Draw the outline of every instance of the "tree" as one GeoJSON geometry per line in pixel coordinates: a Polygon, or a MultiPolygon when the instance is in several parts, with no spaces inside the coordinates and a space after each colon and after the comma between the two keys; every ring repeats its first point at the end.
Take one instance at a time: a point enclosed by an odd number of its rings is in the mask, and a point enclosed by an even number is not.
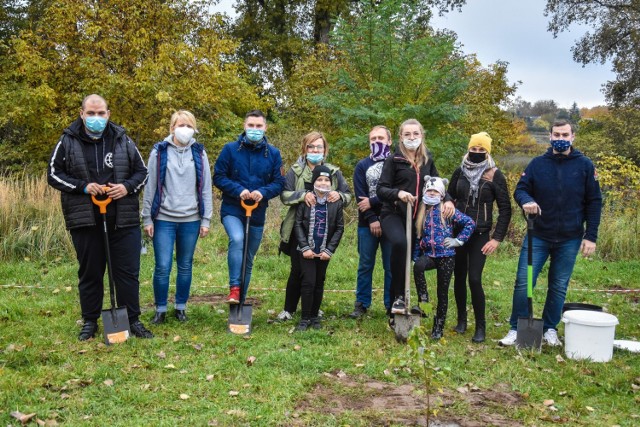
{"type": "Polygon", "coordinates": [[[542,116],[546,114],[550,114],[555,116],[556,112],[557,114],[558,106],[554,100],[537,100],[531,108],[531,116],[542,116]]]}
{"type": "Polygon", "coordinates": [[[113,120],[124,125],[132,136],[145,150],[168,133],[168,121],[172,110],[182,108],[191,109],[200,120],[203,139],[230,132],[235,132],[246,110],[267,105],[256,97],[254,88],[245,82],[241,65],[226,60],[235,53],[236,45],[225,33],[219,16],[206,14],[210,1],[167,0],[159,3],[142,0],[112,0],[108,2],[90,2],[79,0],[55,0],[45,12],[37,28],[25,30],[11,40],[9,52],[0,73],[0,89],[4,95],[0,100],[0,128],[10,126],[20,131],[19,144],[0,143],[0,166],[46,160],[55,141],[64,126],[77,116],[81,100],[85,95],[96,92],[106,97],[112,112],[113,120]]]}
{"type": "MultiPolygon", "coordinates": [[[[274,0],[270,1],[260,0],[238,0],[235,6],[238,16],[233,25],[233,35],[240,40],[239,56],[253,71],[255,82],[265,88],[265,92],[277,91],[273,86],[291,77],[295,62],[309,55],[320,45],[328,43],[330,34],[338,19],[363,6],[378,4],[380,0],[274,0]]],[[[466,0],[419,0],[423,9],[434,8],[441,14],[449,10],[459,10],[466,0]]]]}
{"type": "Polygon", "coordinates": [[[555,36],[559,33],[570,29],[573,24],[585,24],[593,27],[593,32],[587,32],[572,48],[573,58],[577,62],[585,65],[591,63],[604,63],[608,60],[612,61],[612,68],[617,78],[605,85],[605,92],[608,102],[615,106],[640,106],[640,2],[636,0],[547,0],[545,15],[551,18],[548,28],[555,36]]]}
{"type": "Polygon", "coordinates": [[[425,127],[425,138],[443,172],[453,170],[466,146],[470,134],[481,130],[496,131],[495,139],[500,140],[500,123],[510,123],[510,118],[499,110],[499,106],[514,89],[506,83],[506,64],[500,62],[489,68],[482,68],[474,56],[466,57],[457,49],[455,36],[447,32],[436,33],[428,25],[429,13],[420,3],[395,0],[386,0],[371,4],[363,4],[361,8],[339,19],[330,39],[330,45],[323,54],[312,56],[296,65],[285,98],[290,121],[303,117],[302,122],[296,121],[300,127],[311,123],[327,131],[338,148],[332,150],[331,159],[349,171],[358,159],[366,154],[368,146],[362,143],[368,129],[374,125],[384,124],[395,134],[401,122],[415,116],[425,127]]]}
{"type": "Polygon", "coordinates": [[[571,109],[569,111],[569,119],[572,123],[576,124],[580,122],[581,117],[580,110],[576,102],[575,101],[572,105],[571,109]]]}

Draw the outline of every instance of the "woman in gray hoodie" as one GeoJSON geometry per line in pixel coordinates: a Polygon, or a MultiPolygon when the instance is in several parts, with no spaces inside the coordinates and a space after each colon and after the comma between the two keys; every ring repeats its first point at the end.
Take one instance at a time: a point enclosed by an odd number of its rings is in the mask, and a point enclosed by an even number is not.
{"type": "Polygon", "coordinates": [[[153,239],[155,262],[153,285],[156,310],[151,323],[157,324],[164,323],[166,319],[169,280],[173,257],[173,249],[175,244],[177,269],[175,303],[175,317],[182,322],[187,321],[186,304],[189,297],[192,275],[193,256],[198,238],[208,235],[213,208],[211,176],[209,162],[203,146],[192,137],[197,130],[195,117],[188,111],[180,110],[171,115],[170,134],[163,141],[156,144],[150,154],[148,165],[149,176],[144,192],[142,216],[144,229],[147,235],[153,239]]]}

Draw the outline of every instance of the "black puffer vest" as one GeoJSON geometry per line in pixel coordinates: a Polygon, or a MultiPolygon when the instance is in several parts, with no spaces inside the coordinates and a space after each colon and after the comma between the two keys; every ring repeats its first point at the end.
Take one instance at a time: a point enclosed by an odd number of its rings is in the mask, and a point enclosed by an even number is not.
{"type": "MultiPolygon", "coordinates": [[[[139,155],[135,146],[125,133],[124,128],[109,122],[110,130],[113,137],[113,158],[115,183],[122,183],[133,175],[134,157],[139,155]]],[[[90,198],[85,194],[72,193],[62,191],[61,196],[62,208],[67,230],[71,229],[96,225],[96,219],[94,213],[94,206],[90,198]]],[[[68,127],[61,138],[66,153],[65,168],[70,175],[83,179],[87,182],[91,181],[82,146],[83,142],[68,127]]],[[[130,192],[127,196],[114,202],[116,213],[116,226],[121,228],[135,226],[139,226],[140,222],[139,209],[139,195],[137,189],[125,185],[130,192]]]]}

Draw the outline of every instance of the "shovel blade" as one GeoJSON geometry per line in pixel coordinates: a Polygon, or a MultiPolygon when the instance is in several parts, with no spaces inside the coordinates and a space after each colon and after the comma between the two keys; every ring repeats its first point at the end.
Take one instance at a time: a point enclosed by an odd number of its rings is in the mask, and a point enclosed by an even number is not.
{"type": "Polygon", "coordinates": [[[236,304],[234,305],[230,305],[230,309],[228,323],[228,332],[239,335],[248,335],[251,333],[252,311],[252,304],[236,304]]]}
{"type": "Polygon", "coordinates": [[[394,329],[396,340],[405,344],[412,329],[420,326],[421,315],[417,314],[394,314],[394,329]]]}
{"type": "Polygon", "coordinates": [[[517,348],[541,350],[543,331],[543,319],[536,319],[528,317],[519,317],[517,325],[517,335],[516,344],[517,348]]]}
{"type": "Polygon", "coordinates": [[[115,308],[116,307],[102,311],[103,332],[105,343],[107,345],[124,342],[130,337],[130,328],[127,310],[126,307],[121,307],[115,308]]]}

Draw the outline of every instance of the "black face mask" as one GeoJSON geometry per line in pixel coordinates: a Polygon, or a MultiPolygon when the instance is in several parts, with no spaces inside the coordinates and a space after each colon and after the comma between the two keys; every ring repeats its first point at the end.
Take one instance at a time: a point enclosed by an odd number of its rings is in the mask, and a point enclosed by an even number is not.
{"type": "Polygon", "coordinates": [[[468,155],[468,160],[473,163],[480,163],[487,159],[486,154],[486,153],[473,152],[469,152],[468,155]]]}

